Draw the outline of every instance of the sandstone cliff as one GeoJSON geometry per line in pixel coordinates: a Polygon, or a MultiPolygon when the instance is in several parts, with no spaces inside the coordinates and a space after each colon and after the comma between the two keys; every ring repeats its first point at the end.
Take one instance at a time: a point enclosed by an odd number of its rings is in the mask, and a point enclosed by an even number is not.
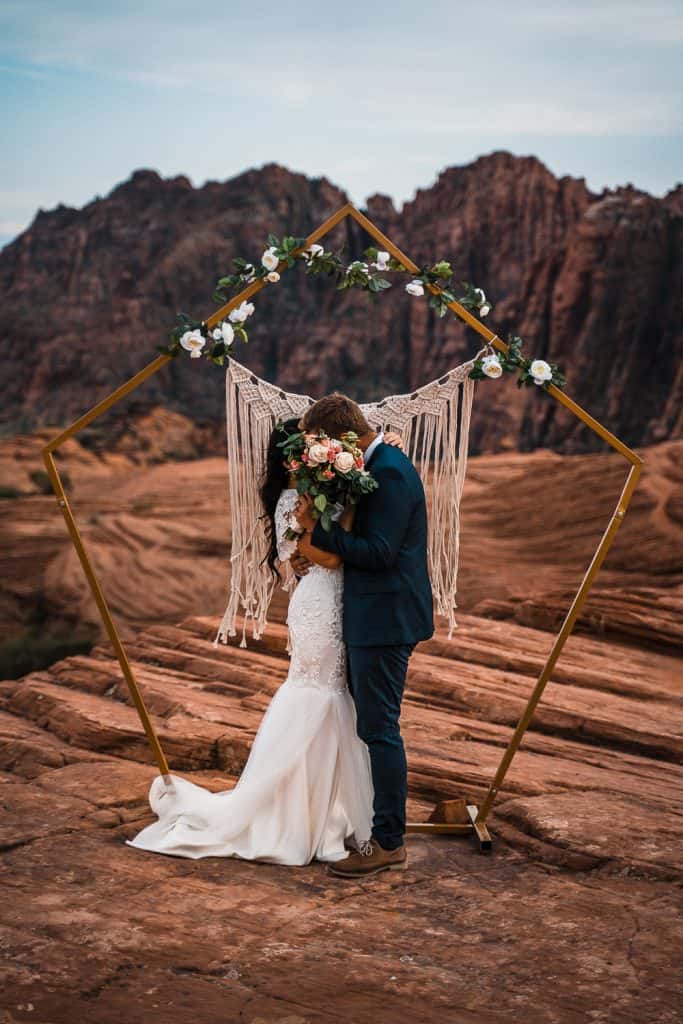
{"type": "MultiPolygon", "coordinates": [[[[459,277],[481,284],[496,304],[490,323],[502,338],[515,329],[524,337],[526,353],[557,361],[568,373],[567,393],[629,444],[645,444],[680,436],[683,378],[681,215],[680,187],[661,201],[630,187],[595,195],[579,179],[557,178],[537,160],[497,152],[464,167],[451,167],[399,211],[382,195],[367,200],[369,216],[420,263],[441,256],[452,259],[459,277]]],[[[0,389],[5,434],[71,420],[151,360],[180,309],[208,316],[213,284],[236,254],[257,257],[267,232],[305,234],[347,200],[344,193],[325,179],[311,179],[271,164],[222,183],[211,182],[195,190],[184,177],[163,180],[153,171],[137,171],[129,180],[80,210],[62,207],[39,214],[28,230],[0,254],[0,294],[3,306],[0,351],[6,371],[0,389]]],[[[415,387],[476,352],[480,339],[449,316],[444,322],[398,288],[372,303],[366,295],[338,295],[329,284],[295,273],[260,295],[249,346],[235,353],[258,372],[288,387],[319,393],[342,386],[361,399],[415,387]]],[[[481,383],[473,426],[473,452],[548,447],[567,452],[596,449],[595,438],[551,399],[533,389],[520,391],[509,381],[481,383]]],[[[222,434],[223,392],[221,371],[179,360],[150,380],[106,419],[112,430],[161,403],[222,434]]],[[[332,241],[357,257],[367,241],[351,222],[339,227],[332,241]]]]}

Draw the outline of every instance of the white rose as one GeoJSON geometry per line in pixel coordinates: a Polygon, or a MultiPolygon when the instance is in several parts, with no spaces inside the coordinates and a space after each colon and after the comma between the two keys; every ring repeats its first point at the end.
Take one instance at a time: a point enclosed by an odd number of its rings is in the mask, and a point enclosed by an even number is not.
{"type": "Polygon", "coordinates": [[[490,311],[491,306],[487,303],[484,303],[479,309],[479,315],[482,317],[486,317],[490,311]]]}
{"type": "Polygon", "coordinates": [[[334,467],[341,473],[348,473],[354,468],[355,462],[353,455],[349,452],[343,451],[338,453],[334,461],[334,467]]]}
{"type": "Polygon", "coordinates": [[[420,296],[424,295],[424,288],[422,282],[418,280],[414,280],[406,284],[405,288],[406,292],[414,296],[420,296]]]}
{"type": "Polygon", "coordinates": [[[328,448],[319,443],[314,443],[308,450],[308,454],[310,461],[316,464],[322,464],[328,462],[328,448]]]}
{"type": "Polygon", "coordinates": [[[502,366],[497,355],[493,354],[483,358],[482,361],[481,368],[485,375],[491,378],[498,378],[503,374],[502,366]]]}
{"type": "Polygon", "coordinates": [[[229,320],[233,323],[241,323],[246,320],[248,315],[243,308],[244,304],[243,302],[240,306],[230,311],[229,316],[229,320]]]}
{"type": "Polygon", "coordinates": [[[203,348],[205,344],[205,340],[198,328],[190,331],[186,331],[180,339],[180,343],[183,348],[190,352],[192,358],[196,358],[200,357],[203,348]]]}
{"type": "Polygon", "coordinates": [[[549,365],[545,360],[537,359],[532,362],[530,366],[529,371],[534,379],[534,383],[540,385],[552,379],[552,371],[549,365]]]}
{"type": "Polygon", "coordinates": [[[220,327],[218,327],[213,329],[212,334],[213,339],[218,341],[222,339],[222,332],[220,327]]]}
{"type": "Polygon", "coordinates": [[[318,256],[322,255],[324,251],[324,247],[318,243],[314,243],[305,251],[304,255],[310,260],[318,256]]]}
{"type": "Polygon", "coordinates": [[[229,314],[229,320],[233,323],[243,323],[254,311],[254,304],[243,301],[238,308],[232,310],[229,314]]]}
{"type": "Polygon", "coordinates": [[[261,260],[263,266],[269,271],[275,270],[279,264],[279,260],[275,253],[274,247],[270,247],[264,251],[261,260]]]}
{"type": "Polygon", "coordinates": [[[383,251],[378,251],[376,261],[374,265],[378,270],[383,271],[387,270],[390,257],[390,253],[383,251]]]}
{"type": "Polygon", "coordinates": [[[222,339],[227,347],[231,345],[234,339],[234,330],[232,326],[228,321],[224,321],[221,325],[220,330],[222,339]]]}
{"type": "Polygon", "coordinates": [[[276,271],[272,271],[267,274],[267,280],[271,283],[277,283],[280,279],[280,274],[276,271]]]}

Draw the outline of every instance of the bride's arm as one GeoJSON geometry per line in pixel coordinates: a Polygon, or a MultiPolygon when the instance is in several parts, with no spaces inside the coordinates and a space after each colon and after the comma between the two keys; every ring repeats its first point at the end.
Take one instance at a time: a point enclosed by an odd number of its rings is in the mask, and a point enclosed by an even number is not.
{"type": "MultiPolygon", "coordinates": [[[[311,531],[307,531],[301,537],[297,545],[298,551],[311,562],[327,568],[338,568],[342,563],[341,557],[335,553],[326,552],[311,543],[311,531]]],[[[352,526],[355,510],[355,506],[348,504],[345,509],[340,519],[340,524],[345,531],[349,532],[352,526]]]]}
{"type": "Polygon", "coordinates": [[[339,567],[342,563],[341,557],[335,553],[328,553],[319,548],[315,547],[311,542],[311,533],[307,532],[302,534],[298,542],[297,547],[298,552],[306,557],[310,562],[330,569],[339,567]]]}

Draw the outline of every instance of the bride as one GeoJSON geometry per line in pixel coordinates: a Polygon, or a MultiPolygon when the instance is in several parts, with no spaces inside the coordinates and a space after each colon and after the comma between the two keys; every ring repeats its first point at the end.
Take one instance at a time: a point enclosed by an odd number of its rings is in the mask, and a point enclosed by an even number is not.
{"type": "MultiPolygon", "coordinates": [[[[156,777],[149,791],[149,802],[158,819],[127,844],[144,850],[194,859],[210,856],[234,857],[291,865],[304,865],[315,859],[334,862],[347,856],[349,846],[358,846],[370,838],[373,812],[373,790],[368,749],[356,734],[356,710],[347,685],[346,652],[342,637],[343,566],[338,556],[315,548],[305,536],[298,547],[312,565],[298,583],[290,601],[287,622],[290,630],[291,660],[288,675],[274,695],[262,719],[243,771],[234,789],[213,793],[176,775],[156,777]]],[[[299,428],[296,418],[275,428],[270,437],[261,492],[269,538],[268,567],[279,577],[275,562],[288,560],[296,545],[284,536],[294,517],[298,496],[284,466],[279,442],[299,428]]],[[[384,434],[386,443],[401,445],[397,435],[384,434]]],[[[350,529],[349,509],[341,524],[350,529]]]]}

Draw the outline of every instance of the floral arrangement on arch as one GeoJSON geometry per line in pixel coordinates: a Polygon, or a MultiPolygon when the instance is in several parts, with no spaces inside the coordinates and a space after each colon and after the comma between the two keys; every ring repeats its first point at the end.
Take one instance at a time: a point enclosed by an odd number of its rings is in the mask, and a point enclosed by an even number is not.
{"type": "MultiPolygon", "coordinates": [[[[364,251],[364,259],[345,263],[340,252],[329,251],[317,242],[306,247],[306,239],[287,235],[280,239],[270,233],[258,265],[239,257],[232,260],[235,273],[219,278],[213,297],[216,302],[226,303],[233,295],[257,280],[275,286],[280,280],[280,270],[300,263],[307,274],[322,275],[335,279],[337,290],[358,289],[374,296],[393,287],[384,274],[410,275],[410,279],[405,285],[405,292],[417,299],[429,294],[429,306],[437,311],[440,318],[445,316],[454,302],[484,318],[493,308],[483,289],[466,282],[460,284],[460,294],[456,295],[452,281],[453,269],[447,259],[423,267],[416,275],[388,253],[371,246],[364,251]]],[[[193,359],[203,357],[222,367],[236,340],[248,343],[246,323],[256,310],[254,304],[245,300],[227,314],[227,318],[212,328],[184,313],[179,313],[169,344],[159,347],[160,352],[176,357],[185,349],[193,359]]],[[[469,376],[475,379],[497,379],[505,372],[519,372],[518,387],[527,384],[564,386],[566,378],[557,365],[544,360],[527,358],[521,354],[522,339],[511,334],[507,353],[499,354],[491,346],[489,353],[475,360],[469,376]]]]}

